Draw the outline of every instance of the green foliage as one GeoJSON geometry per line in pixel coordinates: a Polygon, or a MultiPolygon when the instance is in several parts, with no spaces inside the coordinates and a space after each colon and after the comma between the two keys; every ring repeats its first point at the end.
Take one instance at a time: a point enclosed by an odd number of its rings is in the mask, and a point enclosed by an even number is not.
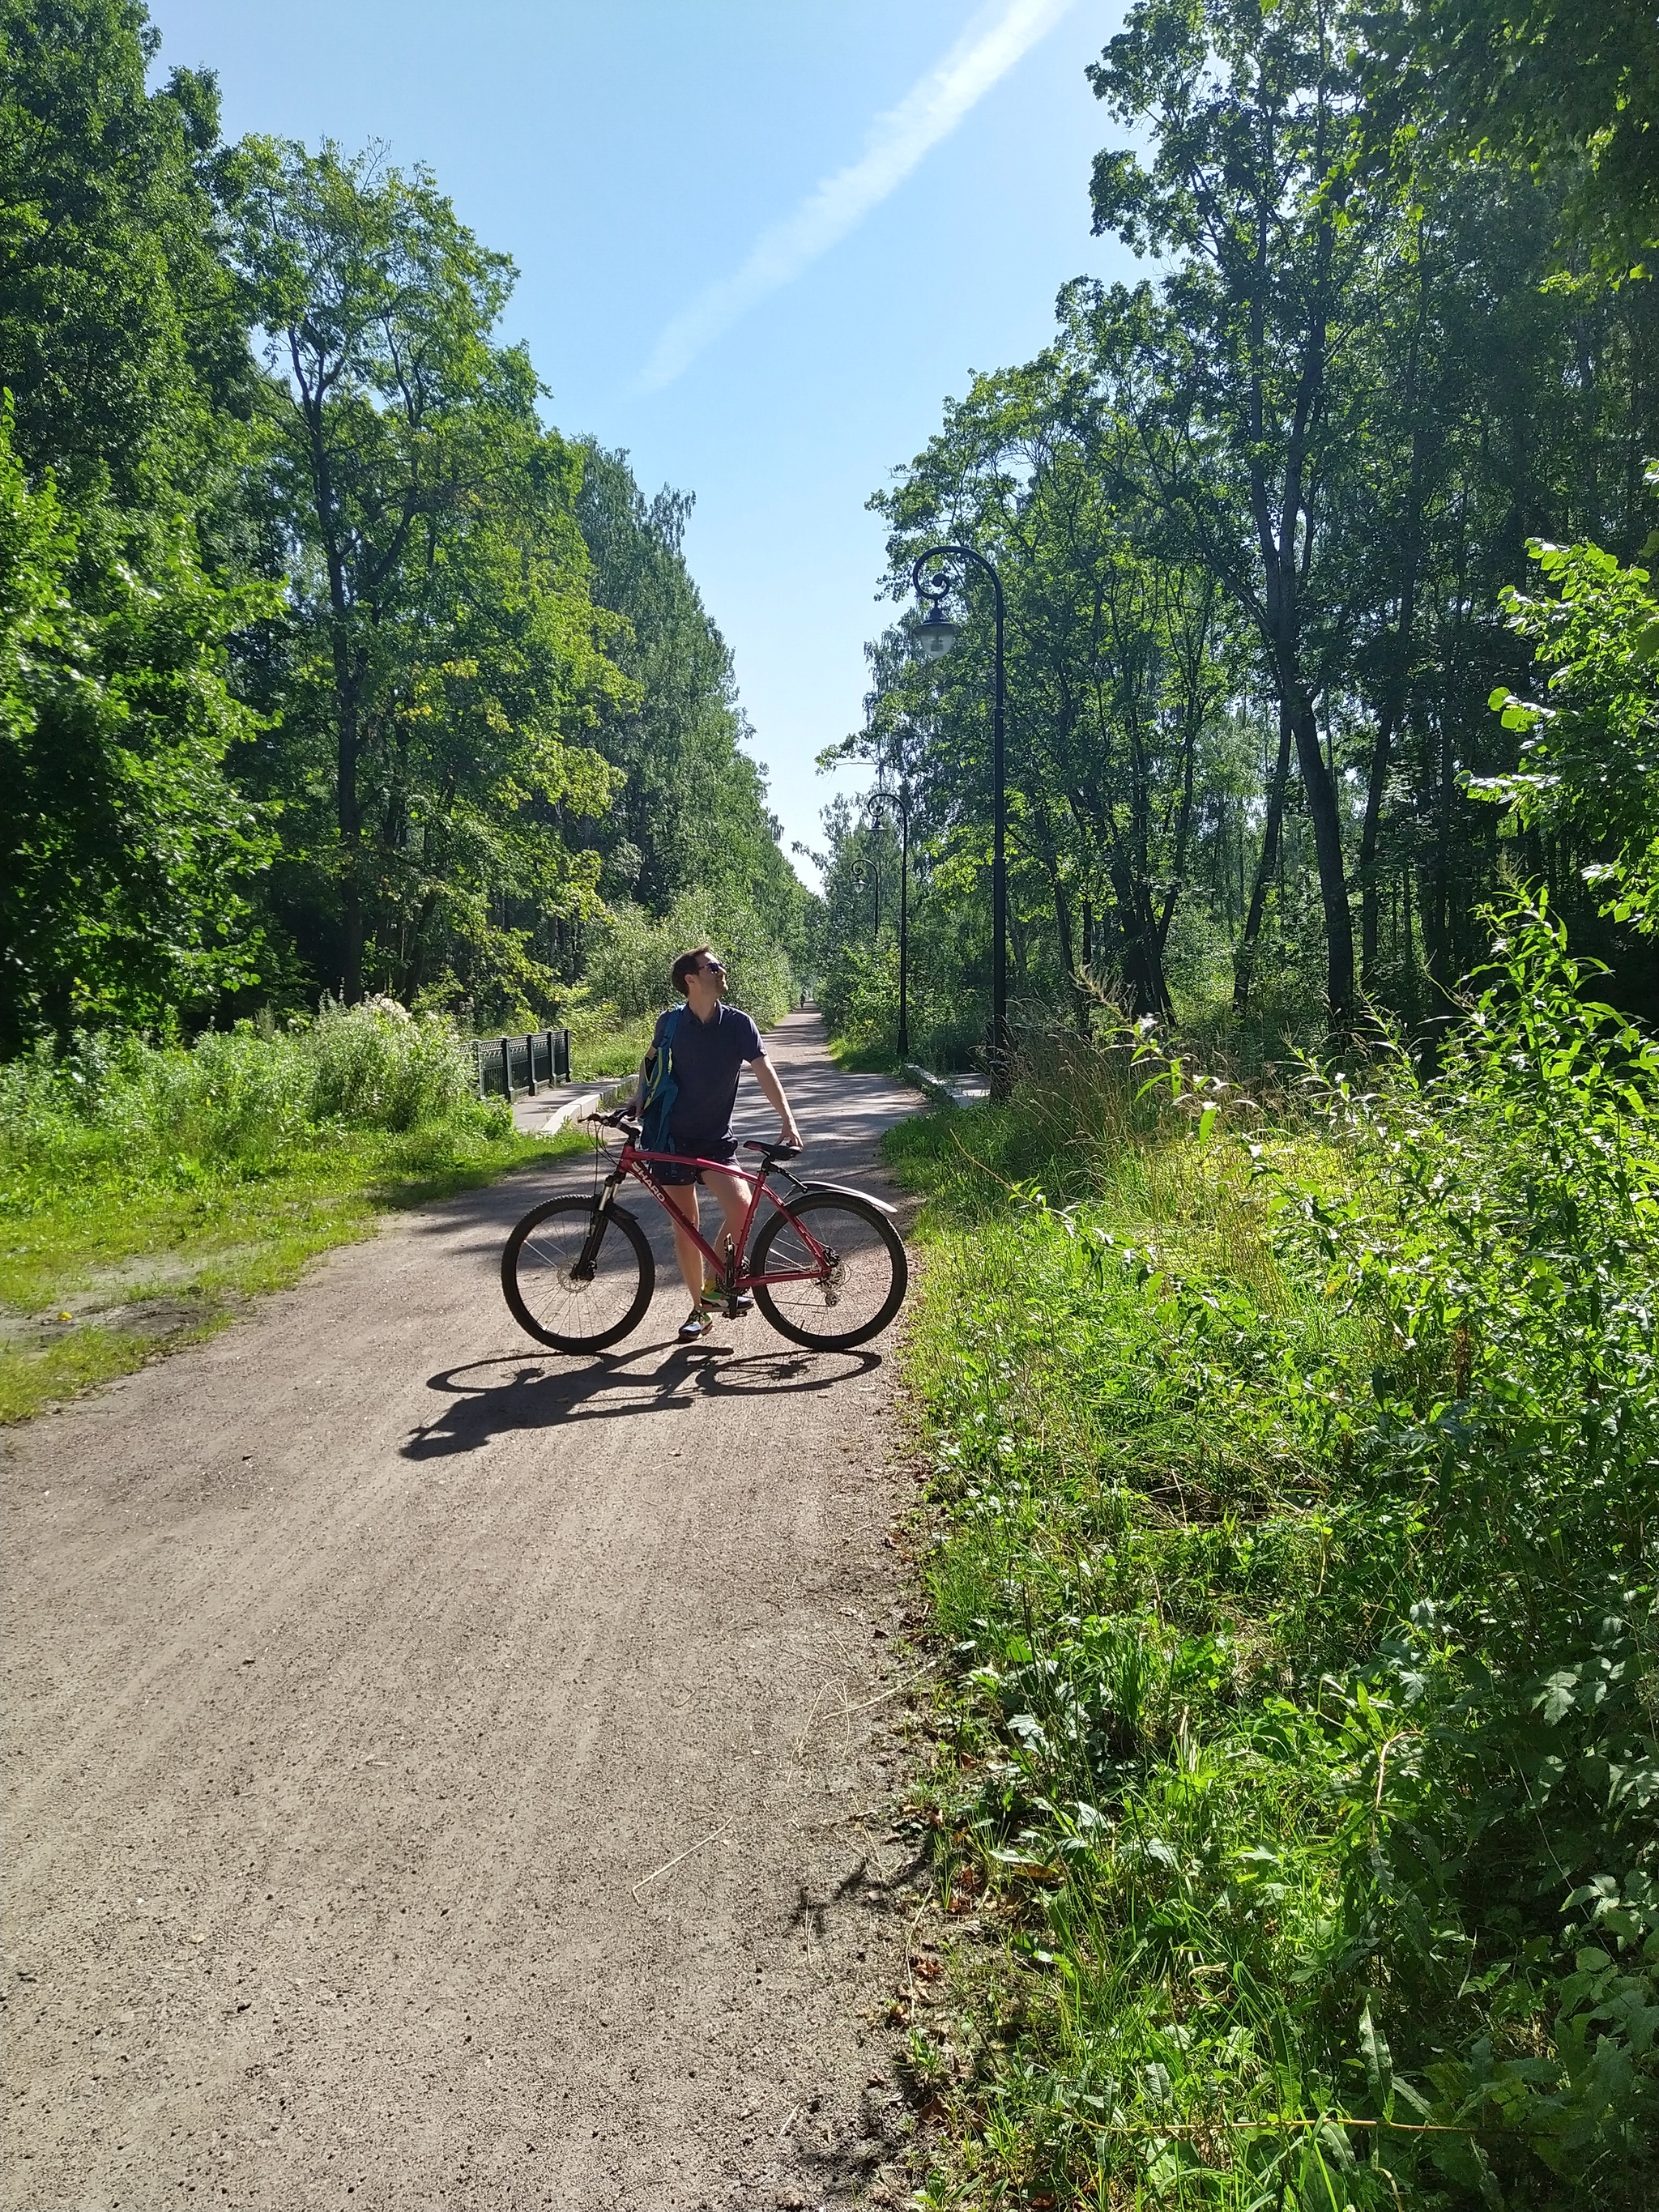
{"type": "Polygon", "coordinates": [[[659,915],[691,890],[754,911],[775,943],[795,957],[801,954],[808,896],[778,846],[778,825],[767,811],[765,771],[741,748],[750,732],[737,701],[729,650],[705,608],[684,559],[683,538],[693,497],[665,489],[647,501],[623,453],[608,452],[590,440],[581,447],[582,474],[576,512],[592,556],[593,598],[625,625],[610,649],[636,688],[613,698],[597,725],[594,743],[623,775],[620,793],[600,837],[602,893],[613,903],[634,903],[659,915]]]}
{"type": "Polygon", "coordinates": [[[1584,868],[1587,879],[1607,889],[1607,910],[1649,935],[1659,933],[1659,604],[1647,568],[1624,565],[1595,544],[1552,545],[1534,541],[1528,549],[1558,597],[1530,597],[1510,588],[1503,596],[1512,629],[1534,645],[1536,665],[1549,669],[1547,701],[1528,701],[1502,687],[1491,696],[1506,728],[1524,732],[1520,769],[1511,775],[1475,781],[1479,795],[1512,804],[1522,824],[1575,839],[1597,857],[1584,868]]]}
{"type": "Polygon", "coordinates": [[[1372,92],[1382,130],[1397,127],[1401,106],[1429,88],[1463,146],[1483,151],[1514,151],[1539,167],[1564,171],[1571,181],[1559,246],[1565,269],[1582,280],[1586,259],[1598,280],[1616,282],[1651,274],[1651,252],[1659,240],[1659,199],[1650,146],[1659,119],[1659,43],[1644,0],[1600,0],[1589,7],[1572,0],[1419,0],[1419,4],[1383,11],[1379,25],[1382,51],[1372,92]]]}
{"type": "MultiPolygon", "coordinates": [[[[1052,915],[1054,960],[1027,951],[1024,983],[1086,1005],[1097,974],[1138,1013],[1170,1011],[1166,957],[1170,929],[1207,817],[1214,817],[1226,701],[1243,668],[1212,580],[1148,546],[1145,507],[1124,495],[1127,472],[1120,431],[1079,404],[1093,372],[1085,349],[1060,346],[1027,368],[979,379],[897,489],[871,501],[889,519],[894,577],[906,577],[916,553],[943,533],[980,545],[1001,562],[1007,604],[1007,684],[1018,706],[1018,739],[1009,761],[1015,910],[1041,930],[1052,915]]],[[[925,848],[948,872],[988,858],[991,607],[976,598],[966,640],[929,696],[930,672],[888,662],[892,640],[877,651],[882,680],[866,739],[850,749],[886,759],[901,720],[910,730],[906,775],[916,791],[925,848]]]]}
{"type": "MultiPolygon", "coordinates": [[[[1656,44],[1629,52],[1621,6],[1592,26],[1559,7],[1255,5],[1255,0],[1143,0],[1089,72],[1120,137],[1095,163],[1094,222],[1160,262],[1150,282],[1066,287],[1054,343],[1030,363],[980,376],[875,506],[890,522],[889,591],[908,599],[910,560],[927,542],[964,541],[999,564],[1007,604],[1010,994],[1015,1006],[1088,1025],[1100,996],[1210,1033],[1232,1054],[1353,1018],[1359,996],[1413,1024],[1434,1015],[1480,950],[1482,907],[1515,878],[1541,884],[1583,946],[1610,964],[1609,995],[1651,1018],[1659,1005],[1635,907],[1585,897],[1584,866],[1607,860],[1590,806],[1500,820],[1482,793],[1519,797],[1516,734],[1486,711],[1493,686],[1520,690],[1528,635],[1500,620],[1500,593],[1519,579],[1527,538],[1595,541],[1627,562],[1653,521],[1639,458],[1658,443],[1659,295],[1650,283],[1551,283],[1564,252],[1583,274],[1585,164],[1641,141],[1656,44]],[[1552,53],[1586,64],[1553,104],[1552,53]],[[1476,106],[1491,124],[1480,160],[1468,158],[1476,106]]],[[[902,630],[873,643],[867,727],[841,748],[910,788],[935,933],[913,969],[922,986],[984,1007],[988,897],[990,613],[981,579],[961,592],[964,644],[943,666],[907,667],[902,630]]],[[[818,963],[826,977],[882,975],[886,913],[865,871],[862,902],[836,886],[818,963]]],[[[1582,750],[1621,750],[1612,693],[1585,686],[1582,750]]],[[[1653,836],[1652,791],[1627,779],[1633,836],[1653,836]]]]}
{"type": "MultiPolygon", "coordinates": [[[[854,940],[837,945],[831,965],[820,981],[817,999],[831,1036],[855,1052],[864,1052],[883,1044],[892,1045],[897,1000],[897,945],[890,940],[874,947],[854,940]]],[[[927,1036],[931,1024],[917,1024],[918,1052],[924,1048],[919,1040],[927,1036]]]]}
{"type": "Polygon", "coordinates": [[[217,88],[211,76],[177,70],[152,94],[144,81],[160,40],[138,0],[0,0],[0,381],[16,404],[16,447],[33,476],[50,466],[76,509],[109,507],[122,533],[143,534],[152,514],[172,522],[182,501],[209,490],[236,445],[253,377],[232,282],[220,256],[217,88]]]}
{"type": "Polygon", "coordinates": [[[609,917],[586,967],[591,990],[626,1021],[656,1013],[678,1000],[670,978],[677,954],[708,942],[726,959],[732,1002],[749,1012],[761,1028],[771,1027],[794,1002],[793,976],[787,957],[759,916],[745,904],[704,893],[690,893],[678,900],[666,915],[658,920],[639,908],[621,908],[609,917]]]}
{"type": "Polygon", "coordinates": [[[564,819],[603,815],[618,781],[573,732],[631,689],[601,650],[609,629],[588,598],[586,552],[571,507],[580,472],[575,455],[535,417],[536,381],[523,353],[489,342],[514,274],[507,258],[482,248],[424,170],[405,175],[369,156],[250,138],[236,154],[234,255],[251,322],[265,333],[269,376],[260,391],[272,441],[270,493],[291,591],[282,684],[288,742],[273,766],[293,823],[289,847],[315,895],[337,904],[342,991],[354,1000],[371,977],[412,997],[445,955],[483,996],[550,997],[525,935],[491,918],[503,893],[563,913],[590,902],[597,860],[572,848],[564,819]]]}
{"type": "Polygon", "coordinates": [[[191,1048],[149,1043],[135,1033],[78,1033],[63,1053],[44,1040],[28,1054],[0,1066],[0,1157],[7,1176],[4,1210],[27,1213],[34,1193],[89,1182],[106,1187],[242,1169],[260,1174],[291,1147],[313,1145],[319,1133],[351,1129],[405,1132],[420,1126],[453,1123],[500,1133],[504,1102],[477,1100],[474,1054],[445,1016],[413,1017],[394,1001],[380,999],[345,1010],[326,1000],[314,1022],[260,1033],[252,1022],[200,1036],[191,1048]]]}
{"type": "Polygon", "coordinates": [[[986,1887],[1011,1952],[973,2070],[956,2092],[958,2144],[929,2202],[1051,2192],[1060,2201],[1429,2206],[1644,2203],[1659,2141],[1659,1784],[1652,1536],[1659,1465],[1659,1046],[1594,1002],[1548,915],[1509,915],[1481,990],[1427,1077],[1397,1054],[1355,1083],[1310,1075],[1305,1117],[1275,1121],[1180,1065],[1072,1046],[1033,1068],[1011,1108],[954,1115],[899,1135],[893,1149],[938,1195],[924,1309],[910,1351],[942,1520],[928,1577],[962,1668],[938,1871],[958,1908],[986,1887]]]}
{"type": "Polygon", "coordinates": [[[42,1030],[64,1036],[76,1024],[154,1024],[165,1012],[201,1017],[222,993],[260,981],[261,934],[250,893],[274,846],[268,821],[234,789],[233,771],[258,726],[228,687],[225,639],[264,604],[259,590],[221,591],[204,572],[182,528],[173,542],[152,542],[146,573],[86,549],[49,476],[32,492],[11,447],[9,405],[0,410],[0,776],[7,793],[0,823],[1,1054],[42,1030]]]}
{"type": "Polygon", "coordinates": [[[0,678],[9,751],[0,818],[11,870],[0,993],[0,1053],[78,1024],[144,1024],[171,1004],[188,1025],[333,991],[467,1005],[475,1021],[548,1016],[580,973],[584,933],[611,898],[661,911],[699,887],[762,911],[775,942],[799,950],[806,897],[781,853],[735,699],[728,657],[684,568],[674,499],[647,511],[622,458],[575,447],[539,419],[543,392],[526,355],[495,335],[515,271],[469,230],[428,172],[256,136],[223,147],[212,76],[185,70],[148,89],[161,40],[138,0],[0,0],[0,384],[9,394],[0,678]]]}

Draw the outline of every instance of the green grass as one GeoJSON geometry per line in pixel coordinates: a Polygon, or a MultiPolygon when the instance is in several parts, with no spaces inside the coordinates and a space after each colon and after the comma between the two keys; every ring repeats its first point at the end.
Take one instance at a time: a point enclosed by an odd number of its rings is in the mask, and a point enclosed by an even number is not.
{"type": "Polygon", "coordinates": [[[1202,1115],[1216,1094],[1176,1083],[1190,1116],[1143,1094],[1124,1057],[1059,1044],[1011,1104],[912,1117],[886,1139],[900,1177],[925,1194],[921,1285],[904,1357],[928,1483],[922,1570],[950,1680],[937,1717],[942,1751],[921,1793],[941,1912],[961,1927],[951,2006],[913,2022],[914,2059],[945,2119],[915,2178],[927,2206],[1527,2207],[1644,2206],[1659,2195],[1659,1820],[1652,1547],[1659,1428],[1653,1377],[1659,1056],[1583,1011],[1535,948],[1534,966],[1428,1091],[1385,1069],[1369,1103],[1338,1090],[1308,1119],[1202,1115]]]}
{"type": "Polygon", "coordinates": [[[629,1076],[638,1070],[653,1038],[656,1013],[619,1022],[608,1008],[591,1016],[576,1015],[570,1023],[572,1060],[576,1082],[629,1076]]]}
{"type": "Polygon", "coordinates": [[[227,1325],[253,1296],[291,1285],[314,1255],[373,1234],[382,1215],[485,1184],[514,1167],[586,1149],[587,1139],[567,1129],[547,1139],[447,1123],[404,1133],[350,1131],[322,1133],[252,1173],[199,1171],[177,1187],[103,1177],[43,1195],[0,1219],[0,1422],[14,1422],[227,1325]]]}
{"type": "Polygon", "coordinates": [[[844,1037],[830,1040],[828,1049],[831,1059],[839,1068],[850,1073],[896,1073],[902,1066],[896,1053],[890,1045],[880,1043],[857,1043],[844,1037]]]}
{"type": "Polygon", "coordinates": [[[380,1215],[487,1182],[512,1166],[586,1142],[574,1132],[547,1140],[518,1136],[505,1101],[477,1099],[472,1053],[442,1016],[416,1018],[385,1001],[343,1010],[326,1004],[314,1023],[204,1033],[188,1049],[132,1036],[78,1035],[64,1054],[46,1044],[0,1068],[0,1420],[19,1420],[64,1396],[222,1326],[250,1296],[291,1283],[314,1254],[371,1233],[380,1215]]]}

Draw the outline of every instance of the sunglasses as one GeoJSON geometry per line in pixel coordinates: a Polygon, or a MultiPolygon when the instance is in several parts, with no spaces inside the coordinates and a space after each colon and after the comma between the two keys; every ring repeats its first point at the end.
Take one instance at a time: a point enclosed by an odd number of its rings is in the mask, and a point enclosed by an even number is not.
{"type": "Polygon", "coordinates": [[[708,973],[719,972],[722,974],[726,972],[725,963],[717,958],[711,957],[702,963],[698,972],[708,973]]]}

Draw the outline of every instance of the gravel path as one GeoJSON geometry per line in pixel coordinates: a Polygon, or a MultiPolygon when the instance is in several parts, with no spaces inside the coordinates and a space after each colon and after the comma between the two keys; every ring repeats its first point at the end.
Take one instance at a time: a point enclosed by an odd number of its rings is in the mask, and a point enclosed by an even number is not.
{"type": "MultiPolygon", "coordinates": [[[[905,2124],[878,2019],[902,1973],[903,1852],[883,1817],[896,1700],[902,1598],[886,1531],[897,1505],[884,1344],[837,1356],[797,1352],[754,1316],[688,1350],[673,1340],[684,1302],[660,1233],[659,1293],[637,1335],[602,1358],[562,1359],[517,1336],[495,1272],[507,1226],[549,1188],[592,1179],[576,1162],[395,1219],[220,1337],[13,1434],[4,1457],[6,2204],[34,2212],[168,2205],[626,2208],[628,2212],[845,2203],[905,2124]]],[[[770,1042],[821,1175],[876,1181],[872,1144],[915,1094],[833,1069],[811,1016],[790,1018],[770,1042]]],[[[746,1081],[741,1119],[769,1135],[770,1114],[746,1081]]]]}

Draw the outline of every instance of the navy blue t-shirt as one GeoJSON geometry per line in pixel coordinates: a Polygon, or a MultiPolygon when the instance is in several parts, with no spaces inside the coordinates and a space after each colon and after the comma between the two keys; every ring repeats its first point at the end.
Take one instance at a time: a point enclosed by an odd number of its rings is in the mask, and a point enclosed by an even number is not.
{"type": "Polygon", "coordinates": [[[670,1066],[678,1089],[670,1115],[670,1140],[676,1148],[693,1152],[728,1143],[738,1078],[742,1066],[764,1054],[760,1034],[750,1015],[722,1003],[705,1024],[689,1007],[666,1010],[659,1020],[653,1042],[659,1048],[665,1025],[672,1019],[677,1023],[670,1066]]]}

